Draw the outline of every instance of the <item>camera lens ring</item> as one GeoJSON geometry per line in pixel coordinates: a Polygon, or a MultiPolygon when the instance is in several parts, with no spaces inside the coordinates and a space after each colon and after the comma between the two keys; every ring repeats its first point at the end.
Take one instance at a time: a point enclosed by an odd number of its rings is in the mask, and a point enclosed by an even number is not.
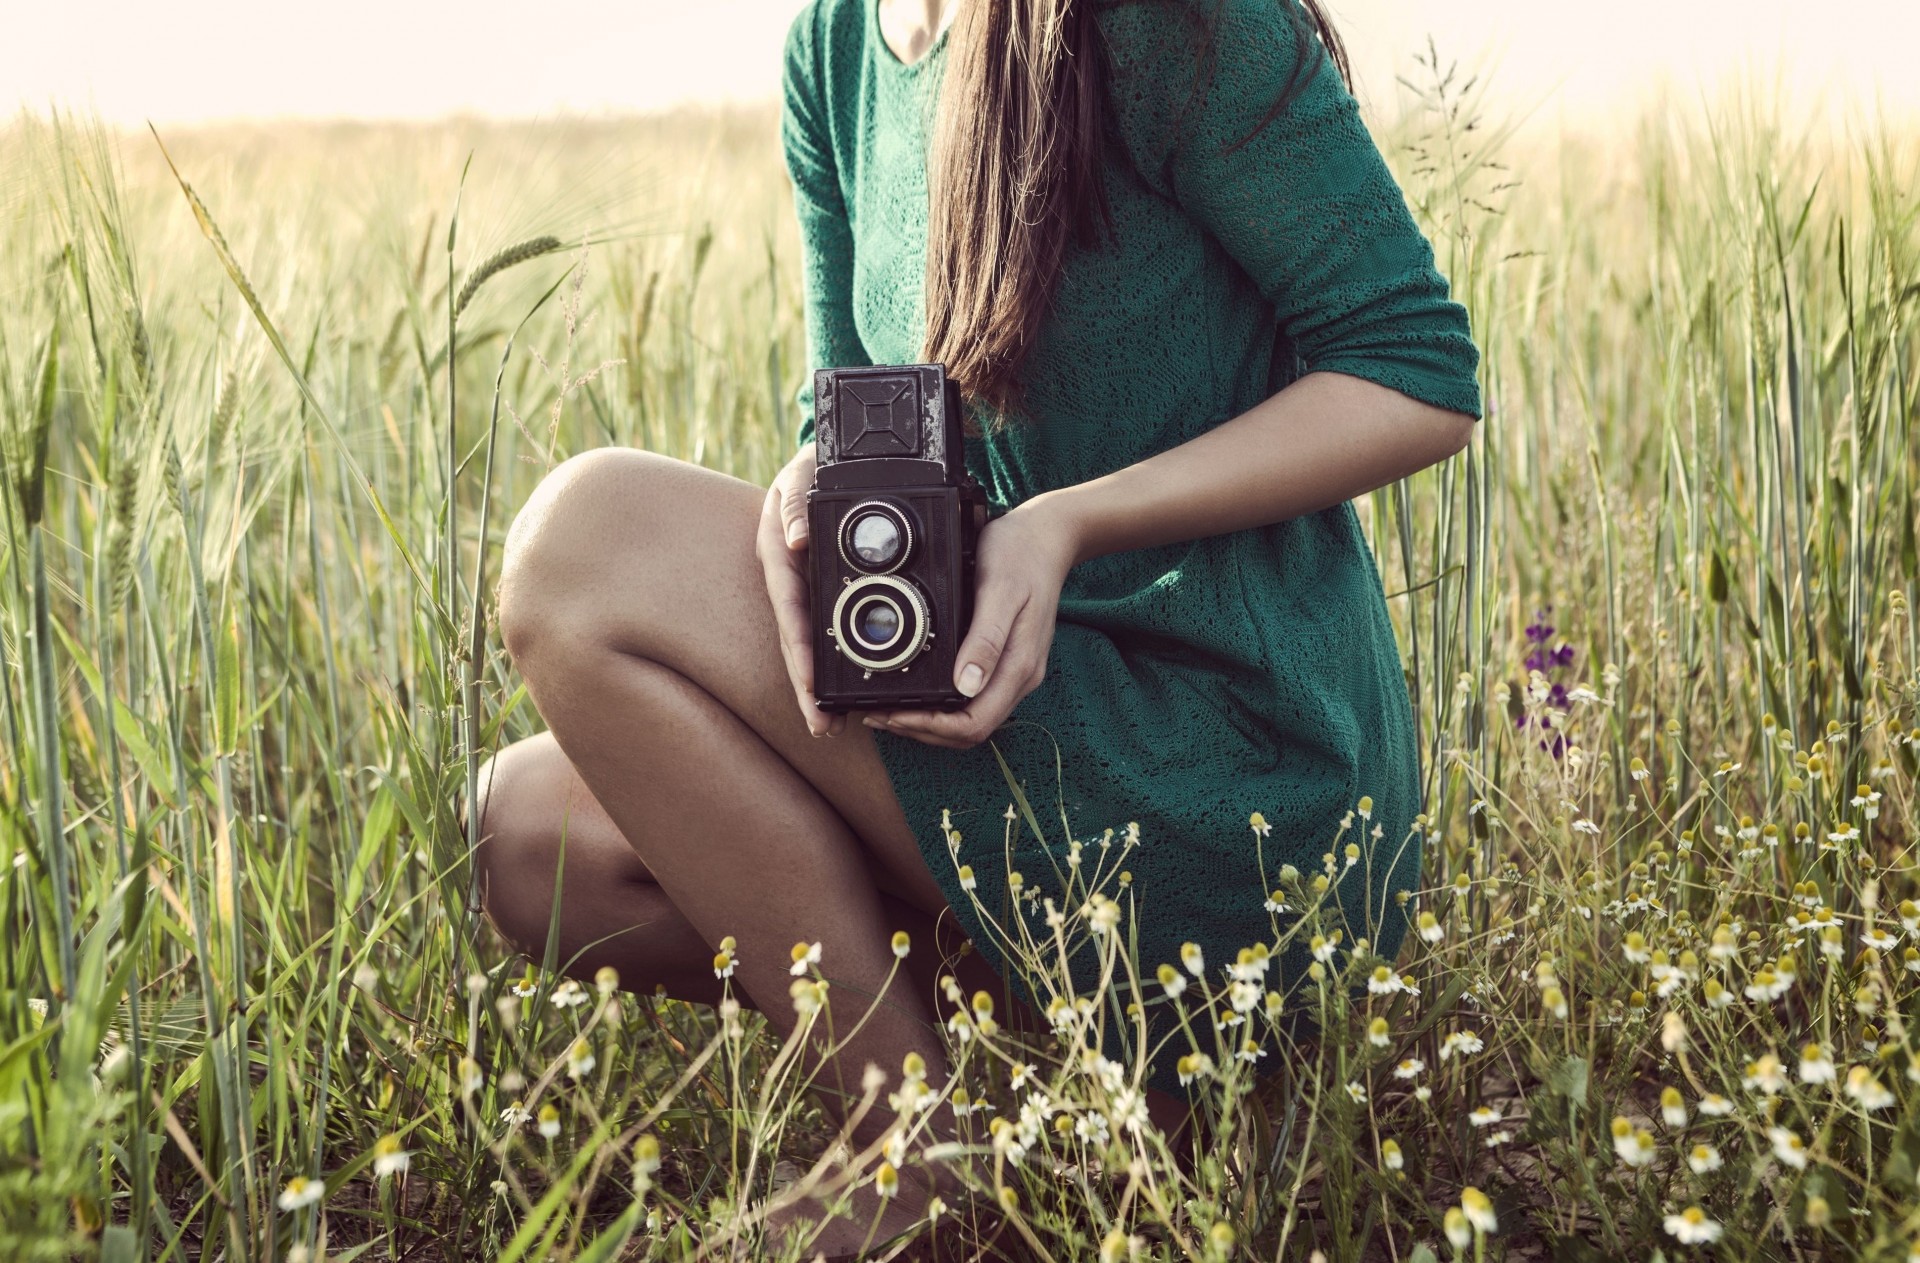
{"type": "Polygon", "coordinates": [[[852,663],[869,672],[899,669],[923,652],[931,639],[932,631],[927,600],[912,582],[890,575],[865,575],[845,585],[836,600],[830,617],[839,651],[852,663]],[[892,594],[899,602],[888,601],[900,616],[900,626],[889,646],[900,645],[898,652],[884,657],[863,652],[864,640],[853,633],[850,617],[856,606],[883,593],[892,594]]]}
{"type": "Polygon", "coordinates": [[[847,623],[848,629],[863,649],[875,653],[882,653],[892,648],[908,632],[909,624],[907,616],[893,596],[883,593],[868,592],[852,604],[847,623]],[[883,640],[877,641],[863,633],[864,620],[871,606],[890,612],[893,632],[883,640]]]}
{"type": "Polygon", "coordinates": [[[901,507],[888,501],[875,499],[857,502],[843,518],[838,533],[838,547],[841,557],[848,567],[864,575],[887,575],[898,571],[912,556],[915,540],[911,518],[901,507]],[[895,527],[900,543],[892,563],[877,566],[863,559],[854,547],[852,537],[856,528],[862,521],[876,515],[883,517],[895,527]]]}

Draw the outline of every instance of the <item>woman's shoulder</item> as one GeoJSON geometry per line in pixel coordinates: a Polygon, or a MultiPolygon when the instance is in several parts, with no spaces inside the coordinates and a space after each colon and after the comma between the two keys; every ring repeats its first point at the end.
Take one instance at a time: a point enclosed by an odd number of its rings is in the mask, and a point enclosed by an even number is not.
{"type": "Polygon", "coordinates": [[[1184,81],[1210,61],[1213,68],[1267,62],[1275,56],[1294,57],[1302,34],[1308,29],[1305,13],[1298,0],[1097,0],[1093,13],[1119,73],[1139,72],[1184,81]]]}
{"type": "Polygon", "coordinates": [[[1112,115],[1120,137],[1143,172],[1160,168],[1177,145],[1193,137],[1256,121],[1293,78],[1305,38],[1309,56],[1321,53],[1299,0],[1100,0],[1094,11],[1105,45],[1112,115]]]}
{"type": "Polygon", "coordinates": [[[796,81],[810,87],[827,82],[838,64],[860,57],[864,51],[869,0],[809,0],[792,19],[785,41],[784,76],[791,90],[796,81]]]}

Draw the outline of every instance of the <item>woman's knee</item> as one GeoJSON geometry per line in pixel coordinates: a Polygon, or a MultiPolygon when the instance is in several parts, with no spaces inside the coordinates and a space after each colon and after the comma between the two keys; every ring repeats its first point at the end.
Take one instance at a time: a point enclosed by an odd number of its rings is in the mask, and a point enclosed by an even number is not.
{"type": "Polygon", "coordinates": [[[513,521],[505,540],[499,598],[499,626],[510,656],[520,665],[545,639],[582,628],[612,597],[605,582],[611,570],[605,550],[656,534],[645,526],[687,474],[683,462],[634,448],[601,447],[568,457],[545,475],[513,521]]]}

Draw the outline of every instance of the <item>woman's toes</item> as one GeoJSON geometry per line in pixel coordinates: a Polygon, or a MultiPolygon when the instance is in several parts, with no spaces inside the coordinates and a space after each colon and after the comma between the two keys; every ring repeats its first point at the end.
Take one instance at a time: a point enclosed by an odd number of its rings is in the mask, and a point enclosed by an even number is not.
{"type": "Polygon", "coordinates": [[[827,1260],[856,1259],[923,1223],[925,1205],[909,1205],[906,1198],[881,1199],[869,1186],[853,1191],[846,1212],[832,1217],[819,1201],[807,1197],[769,1213],[766,1220],[766,1246],[776,1258],[797,1245],[802,1245],[801,1257],[810,1260],[823,1255],[827,1260]]]}

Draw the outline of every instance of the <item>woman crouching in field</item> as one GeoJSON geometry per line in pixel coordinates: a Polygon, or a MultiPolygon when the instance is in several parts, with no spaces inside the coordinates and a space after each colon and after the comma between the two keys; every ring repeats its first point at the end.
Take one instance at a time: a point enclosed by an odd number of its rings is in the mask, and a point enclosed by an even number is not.
{"type": "MultiPolygon", "coordinates": [[[[1393,959],[1420,864],[1420,773],[1409,699],[1378,573],[1349,500],[1458,452],[1480,414],[1477,345],[1348,90],[1341,45],[1313,0],[813,0],[790,27],[781,131],[803,245],[811,365],[944,363],[972,406],[965,461],[991,505],[978,548],[976,610],[955,662],[963,710],[829,715],[813,705],[805,498],[815,467],[811,382],[800,392],[795,454],[767,488],[637,449],[599,449],[570,458],[546,476],[512,526],[500,592],[503,638],[550,731],[504,749],[483,772],[485,907],[504,935],[537,956],[546,940],[562,821],[567,831],[559,951],[581,975],[612,964],[626,986],[714,1004],[728,987],[786,1036],[796,1028],[789,946],[817,944],[838,1046],[818,1049],[830,1110],[857,1096],[866,1066],[896,1070],[918,1052],[930,1085],[945,1082],[938,976],[1031,1005],[1035,999],[981,916],[1010,906],[1009,876],[1065,873],[1070,840],[1002,829],[1010,793],[997,756],[1083,840],[1138,826],[1127,897],[1142,969],[1183,959],[1217,971],[1245,946],[1279,943],[1265,988],[1283,991],[1306,970],[1306,945],[1275,935],[1274,875],[1285,865],[1316,874],[1337,835],[1360,848],[1332,889],[1347,948],[1393,959]],[[913,944],[904,979],[850,1036],[895,964],[895,932],[913,944]],[[730,978],[716,978],[715,952],[731,936],[730,978]]],[[[831,1253],[914,1226],[937,1186],[917,1164],[884,1208],[869,1185],[815,1243],[831,1253]]],[[[1150,1113],[1171,1132],[1186,1118],[1166,1003],[1147,1007],[1150,1113]]],[[[895,1121],[879,1107],[855,1131],[869,1142],[895,1121]]]]}

